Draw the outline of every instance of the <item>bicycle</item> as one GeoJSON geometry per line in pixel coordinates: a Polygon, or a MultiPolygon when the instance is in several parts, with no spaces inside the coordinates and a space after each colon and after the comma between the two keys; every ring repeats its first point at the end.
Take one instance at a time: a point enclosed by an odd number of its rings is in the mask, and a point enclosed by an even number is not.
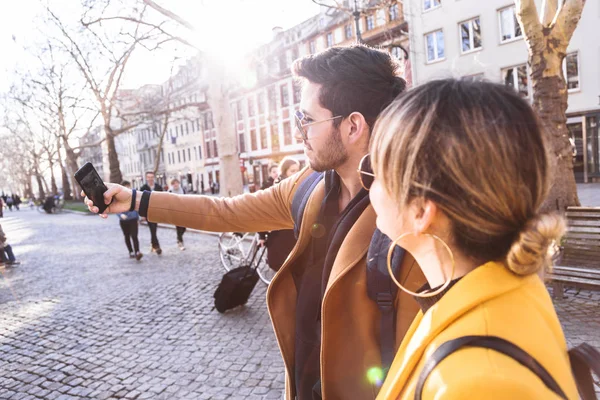
{"type": "MultiPolygon", "coordinates": [[[[260,238],[258,233],[227,232],[221,234],[218,241],[219,253],[221,262],[226,271],[245,265],[250,262],[250,259],[257,249],[260,238]]],[[[263,257],[258,260],[254,260],[252,267],[256,267],[258,275],[262,282],[268,285],[270,283],[276,272],[269,267],[265,257],[263,257]]]]}

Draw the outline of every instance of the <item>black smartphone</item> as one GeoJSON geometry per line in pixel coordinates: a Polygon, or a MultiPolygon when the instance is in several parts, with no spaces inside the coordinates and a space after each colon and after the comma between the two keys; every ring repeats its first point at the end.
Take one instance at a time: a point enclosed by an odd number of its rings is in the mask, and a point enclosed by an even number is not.
{"type": "Polygon", "coordinates": [[[99,213],[103,213],[109,205],[105,204],[103,195],[108,189],[92,164],[88,162],[77,171],[74,176],[76,180],[88,198],[92,200],[95,206],[99,208],[99,213]]]}

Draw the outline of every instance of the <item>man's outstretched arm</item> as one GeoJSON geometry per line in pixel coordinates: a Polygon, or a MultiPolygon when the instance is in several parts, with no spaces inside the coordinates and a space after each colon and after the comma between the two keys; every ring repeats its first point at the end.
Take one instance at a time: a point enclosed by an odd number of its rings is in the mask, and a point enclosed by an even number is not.
{"type": "MultiPolygon", "coordinates": [[[[230,198],[217,198],[209,196],[193,195],[180,195],[162,192],[137,192],[135,209],[139,211],[142,217],[146,216],[150,222],[165,223],[203,230],[224,232],[229,231],[254,232],[293,228],[293,220],[291,214],[291,203],[298,184],[310,174],[313,170],[305,169],[269,189],[250,194],[245,194],[230,198]]],[[[119,185],[107,184],[109,189],[104,196],[106,203],[112,202],[104,213],[113,213],[128,211],[131,205],[132,191],[119,185]]],[[[98,210],[87,197],[85,201],[91,211],[97,214],[98,210]]]]}

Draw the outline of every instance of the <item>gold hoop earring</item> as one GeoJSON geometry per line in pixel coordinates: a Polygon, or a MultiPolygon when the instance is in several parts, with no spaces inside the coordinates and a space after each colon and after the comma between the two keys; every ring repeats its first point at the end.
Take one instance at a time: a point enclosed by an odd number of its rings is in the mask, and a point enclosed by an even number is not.
{"type": "Polygon", "coordinates": [[[452,270],[450,278],[438,289],[433,292],[419,293],[413,292],[402,286],[395,276],[392,269],[391,264],[392,255],[395,247],[400,240],[409,235],[415,235],[419,233],[408,232],[401,235],[391,243],[387,257],[387,265],[388,271],[393,281],[401,290],[410,295],[417,297],[427,298],[435,296],[443,292],[450,284],[454,275],[455,269],[455,261],[454,256],[450,248],[442,239],[435,235],[427,233],[420,233],[434,239],[441,243],[449,253],[452,264],[452,270]]]}

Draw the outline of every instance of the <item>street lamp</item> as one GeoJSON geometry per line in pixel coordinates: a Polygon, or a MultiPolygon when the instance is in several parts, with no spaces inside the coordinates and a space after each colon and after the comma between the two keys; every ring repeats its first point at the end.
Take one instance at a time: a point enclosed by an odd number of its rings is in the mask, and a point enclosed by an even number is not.
{"type": "Polygon", "coordinates": [[[362,39],[360,29],[360,16],[361,14],[358,8],[357,0],[354,0],[354,10],[352,14],[354,16],[356,33],[356,37],[357,43],[361,44],[362,43],[362,39]]]}

